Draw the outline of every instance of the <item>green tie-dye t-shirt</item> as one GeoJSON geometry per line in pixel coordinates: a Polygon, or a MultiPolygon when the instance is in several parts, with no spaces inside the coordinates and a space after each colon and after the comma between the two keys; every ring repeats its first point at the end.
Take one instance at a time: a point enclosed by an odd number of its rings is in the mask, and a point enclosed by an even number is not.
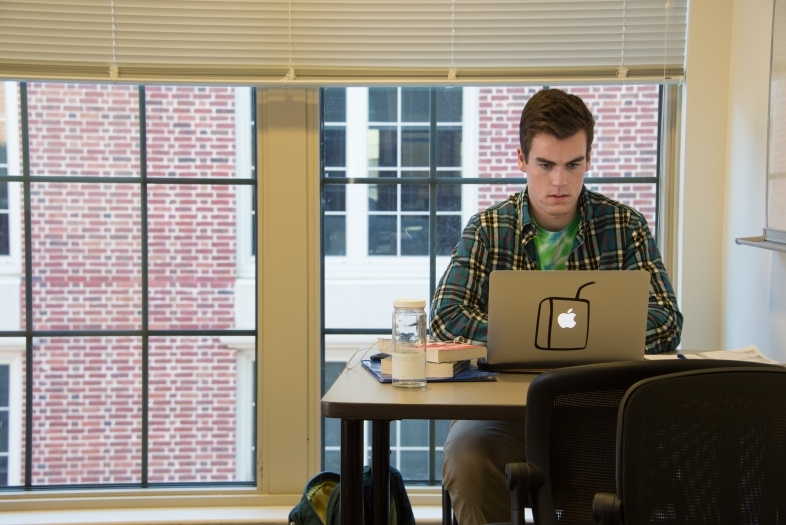
{"type": "Polygon", "coordinates": [[[565,229],[555,232],[551,232],[543,229],[532,220],[536,228],[537,234],[535,238],[535,242],[537,255],[537,265],[539,270],[564,270],[566,262],[576,237],[580,220],[578,212],[575,218],[565,229]]]}

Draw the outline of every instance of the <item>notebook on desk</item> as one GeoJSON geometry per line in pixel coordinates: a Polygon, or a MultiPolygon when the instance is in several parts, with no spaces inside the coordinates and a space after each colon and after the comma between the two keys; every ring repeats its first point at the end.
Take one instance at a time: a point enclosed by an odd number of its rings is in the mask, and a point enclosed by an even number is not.
{"type": "MultiPolygon", "coordinates": [[[[427,377],[427,382],[475,382],[496,381],[497,377],[497,372],[481,370],[474,366],[469,366],[452,377],[427,377]]],[[[362,360],[360,364],[368,371],[381,383],[392,383],[392,375],[382,373],[380,361],[362,360]]]]}
{"type": "Polygon", "coordinates": [[[489,286],[487,360],[481,364],[483,369],[498,371],[510,370],[541,371],[559,367],[614,361],[640,360],[644,357],[650,274],[645,271],[525,271],[499,270],[491,272],[489,286]]]}

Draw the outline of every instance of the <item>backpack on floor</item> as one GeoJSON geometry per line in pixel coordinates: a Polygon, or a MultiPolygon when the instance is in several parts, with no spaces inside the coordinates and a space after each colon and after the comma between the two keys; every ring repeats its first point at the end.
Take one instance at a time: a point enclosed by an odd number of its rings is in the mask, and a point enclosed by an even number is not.
{"type": "MultiPolygon", "coordinates": [[[[340,525],[340,477],[337,473],[326,471],[316,475],[307,483],[301,501],[290,511],[288,522],[292,525],[340,525]]],[[[396,468],[390,467],[390,525],[415,525],[414,517],[401,474],[396,468]]],[[[372,479],[370,467],[366,466],[363,473],[364,505],[364,520],[367,525],[372,525],[373,510],[372,505],[372,479]]]]}
{"type": "Polygon", "coordinates": [[[328,502],[333,492],[340,482],[340,478],[339,474],[332,472],[326,471],[318,474],[308,481],[305,487],[301,501],[292,510],[289,515],[288,522],[292,525],[326,525],[328,502]]]}

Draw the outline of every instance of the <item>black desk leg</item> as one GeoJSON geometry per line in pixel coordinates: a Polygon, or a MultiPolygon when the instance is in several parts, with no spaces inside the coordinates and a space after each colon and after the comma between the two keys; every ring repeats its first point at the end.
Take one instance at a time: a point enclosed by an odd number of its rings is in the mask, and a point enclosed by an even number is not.
{"type": "Polygon", "coordinates": [[[442,491],[442,525],[451,525],[454,523],[453,519],[452,504],[451,500],[450,495],[447,490],[443,486],[442,491]]]}
{"type": "Polygon", "coordinates": [[[363,420],[351,420],[341,419],[341,493],[340,512],[342,525],[363,525],[363,452],[362,448],[363,438],[363,420]]]}
{"type": "Polygon", "coordinates": [[[390,421],[384,420],[373,420],[372,425],[372,479],[373,525],[389,525],[389,519],[390,513],[389,509],[390,479],[390,421]]]}

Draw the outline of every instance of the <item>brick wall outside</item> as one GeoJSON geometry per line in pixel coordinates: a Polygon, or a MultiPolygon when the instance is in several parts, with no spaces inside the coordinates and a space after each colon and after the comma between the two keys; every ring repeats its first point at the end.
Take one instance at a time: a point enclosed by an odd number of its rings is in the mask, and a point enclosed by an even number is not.
{"type": "MultiPolygon", "coordinates": [[[[115,330],[142,328],[141,192],[138,184],[33,183],[32,188],[34,329],[115,330]]],[[[124,483],[141,481],[141,337],[41,338],[34,347],[34,391],[33,484],[124,483]]],[[[235,244],[235,190],[231,185],[148,185],[149,329],[220,329],[234,326],[235,244]]],[[[233,481],[235,473],[235,353],[213,337],[151,337],[149,344],[149,481],[233,481]]],[[[109,177],[139,175],[138,93],[135,86],[28,84],[31,174],[36,175],[87,175],[109,177]]],[[[235,177],[234,95],[233,88],[146,87],[148,177],[235,177]]]]}
{"type": "MultiPolygon", "coordinates": [[[[656,176],[658,107],[658,85],[626,85],[622,86],[584,86],[559,88],[578,95],[585,101],[596,120],[595,137],[592,152],[592,168],[587,176],[601,177],[656,176]]],[[[519,143],[518,128],[521,111],[528,100],[540,88],[520,87],[480,87],[479,102],[479,128],[478,177],[522,177],[516,163],[516,148],[519,143]]],[[[632,206],[644,214],[651,229],[655,231],[656,198],[654,184],[615,184],[611,185],[587,185],[593,190],[632,206]]],[[[522,189],[520,185],[480,185],[478,209],[483,209],[522,189]]]]}

